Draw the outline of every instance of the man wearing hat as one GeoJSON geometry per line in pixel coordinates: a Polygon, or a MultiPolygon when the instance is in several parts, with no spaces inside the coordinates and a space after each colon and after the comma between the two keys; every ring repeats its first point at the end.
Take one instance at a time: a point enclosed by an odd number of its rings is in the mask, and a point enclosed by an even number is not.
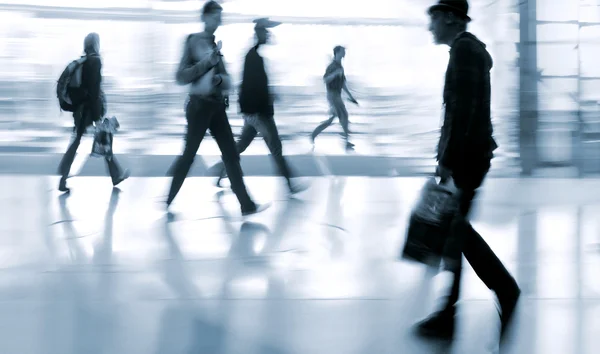
{"type": "MultiPolygon", "coordinates": [[[[246,150],[258,133],[262,135],[278,168],[280,175],[286,179],[290,193],[295,194],[307,188],[302,185],[292,182],[292,174],[285,158],[282,153],[282,145],[274,119],[274,112],[273,97],[270,92],[268,79],[263,60],[259,53],[260,46],[269,43],[270,33],[268,29],[276,27],[281,24],[266,18],[261,18],[253,21],[256,40],[256,45],[250,49],[245,58],[242,81],[239,93],[240,110],[244,117],[244,124],[241,135],[236,145],[237,150],[240,154],[246,150]]],[[[220,175],[217,181],[217,187],[225,176],[225,170],[220,163],[220,175]]]]}
{"type": "Polygon", "coordinates": [[[437,173],[443,181],[452,180],[458,189],[457,197],[460,204],[457,222],[450,233],[444,254],[444,262],[447,269],[454,273],[454,278],[451,291],[442,309],[417,325],[417,329],[420,335],[451,338],[454,333],[454,324],[455,306],[458,300],[462,268],[462,254],[464,256],[487,287],[495,292],[498,301],[501,320],[501,335],[504,335],[513,315],[520,293],[517,283],[484,240],[467,221],[472,202],[490,167],[494,149],[498,148],[493,138],[490,108],[491,94],[490,71],[494,63],[484,44],[466,29],[471,19],[468,15],[469,6],[467,0],[440,0],[439,3],[429,8],[430,28],[436,43],[450,46],[450,55],[445,80],[443,96],[445,108],[445,114],[437,153],[438,166],[437,173]]]}

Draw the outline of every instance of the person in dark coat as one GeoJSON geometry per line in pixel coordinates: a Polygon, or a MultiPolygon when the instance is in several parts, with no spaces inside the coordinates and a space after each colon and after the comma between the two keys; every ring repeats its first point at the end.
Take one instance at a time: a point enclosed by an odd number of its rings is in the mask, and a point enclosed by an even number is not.
{"type": "MultiPolygon", "coordinates": [[[[244,124],[241,135],[236,145],[238,153],[243,153],[259,133],[263,136],[281,176],[285,178],[291,195],[306,190],[306,185],[292,182],[292,172],[282,152],[282,144],[274,118],[274,111],[273,96],[270,91],[268,78],[263,59],[259,52],[261,46],[268,43],[270,35],[268,29],[278,26],[279,22],[272,21],[267,18],[261,18],[254,21],[255,29],[256,45],[249,50],[245,58],[243,76],[239,94],[240,111],[244,116],[244,124]]],[[[225,169],[220,162],[220,175],[216,183],[217,187],[221,185],[221,181],[225,176],[225,169]]]]}
{"type": "MultiPolygon", "coordinates": [[[[88,128],[102,119],[106,112],[106,102],[101,88],[102,74],[101,75],[102,65],[101,58],[99,52],[100,40],[98,34],[94,33],[89,33],[84,40],[84,44],[85,60],[82,65],[81,87],[75,88],[69,88],[69,95],[73,103],[76,108],[73,114],[74,120],[74,137],[60,163],[58,172],[61,177],[59,184],[59,189],[62,193],[71,191],[66,185],[66,181],[69,176],[70,170],[75,158],[82,137],[88,128]]],[[[114,187],[129,177],[129,170],[123,170],[113,154],[105,157],[111,179],[114,187]]]]}
{"type": "Polygon", "coordinates": [[[468,4],[466,0],[440,0],[438,4],[431,7],[428,12],[431,20],[430,29],[437,44],[444,44],[450,46],[450,56],[446,73],[443,97],[445,106],[444,122],[441,131],[437,154],[438,166],[437,173],[443,181],[451,179],[458,190],[459,212],[453,227],[444,256],[446,268],[455,273],[451,291],[442,309],[417,325],[418,332],[423,335],[437,337],[452,337],[454,333],[454,324],[455,306],[458,300],[462,268],[462,254],[464,256],[487,287],[495,292],[499,303],[501,322],[501,335],[504,335],[511,321],[520,293],[517,283],[481,236],[473,228],[467,220],[477,190],[481,185],[490,168],[493,151],[498,147],[494,141],[490,110],[491,94],[490,71],[494,63],[484,43],[466,30],[467,24],[470,20],[468,13],[468,4]]]}

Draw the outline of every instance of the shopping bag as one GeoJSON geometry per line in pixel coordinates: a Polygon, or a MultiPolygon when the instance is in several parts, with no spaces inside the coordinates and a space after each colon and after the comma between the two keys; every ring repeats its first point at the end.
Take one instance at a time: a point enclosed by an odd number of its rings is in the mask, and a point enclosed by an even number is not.
{"type": "Polygon", "coordinates": [[[93,142],[91,156],[96,157],[102,157],[111,158],[113,154],[113,139],[114,135],[120,126],[115,116],[111,118],[105,118],[100,122],[96,126],[94,134],[94,140],[93,142]]]}
{"type": "Polygon", "coordinates": [[[437,182],[435,178],[430,178],[423,188],[419,199],[412,212],[410,217],[406,234],[406,240],[400,256],[404,259],[415,261],[429,266],[438,267],[443,256],[445,245],[451,231],[452,222],[457,214],[459,205],[456,196],[456,188],[451,185],[441,184],[437,182]]]}

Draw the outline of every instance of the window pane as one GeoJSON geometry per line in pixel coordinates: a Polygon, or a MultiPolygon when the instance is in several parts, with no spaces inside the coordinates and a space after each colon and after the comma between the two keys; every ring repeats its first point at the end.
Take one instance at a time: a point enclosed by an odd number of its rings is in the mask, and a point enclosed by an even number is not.
{"type": "MultiPolygon", "coordinates": [[[[580,22],[584,22],[591,23],[600,22],[600,4],[593,4],[591,5],[581,6],[580,11],[580,22]]],[[[594,1],[598,1],[596,0],[591,0],[594,1]]]]}
{"type": "Polygon", "coordinates": [[[577,109],[578,106],[572,95],[577,93],[577,79],[543,79],[541,83],[538,85],[539,103],[539,108],[544,111],[569,110],[577,109]]]}
{"type": "Polygon", "coordinates": [[[600,78],[600,66],[598,65],[598,61],[600,57],[600,45],[588,44],[581,44],[580,50],[581,66],[581,73],[583,77],[596,77],[600,78]]]}
{"type": "Polygon", "coordinates": [[[578,39],[578,25],[572,24],[546,24],[542,25],[537,25],[537,38],[538,42],[551,41],[549,42],[562,41],[573,41],[573,43],[576,43],[578,39]]]}
{"type": "Polygon", "coordinates": [[[577,92],[577,79],[571,78],[558,78],[554,79],[544,78],[538,86],[539,93],[542,95],[553,93],[568,93],[577,92]]]}
{"type": "Polygon", "coordinates": [[[589,41],[590,42],[600,43],[599,41],[600,37],[600,26],[594,25],[596,26],[586,26],[581,28],[580,33],[580,40],[583,42],[589,41]]]}
{"type": "Polygon", "coordinates": [[[594,100],[595,101],[600,101],[600,78],[596,80],[583,80],[581,83],[581,91],[582,89],[581,96],[582,100],[590,101],[594,100]]]}
{"type": "Polygon", "coordinates": [[[579,5],[578,1],[574,0],[537,0],[537,4],[536,8],[537,12],[537,19],[541,21],[563,21],[576,20],[578,17],[579,5]]]}
{"type": "Polygon", "coordinates": [[[538,68],[543,71],[544,75],[560,76],[567,75],[576,75],[578,72],[578,64],[577,51],[575,47],[576,43],[572,45],[567,45],[559,44],[561,45],[547,44],[538,44],[537,48],[538,60],[538,68]]]}
{"type": "Polygon", "coordinates": [[[578,110],[578,105],[571,95],[564,93],[551,93],[539,96],[539,110],[549,111],[578,110]]]}

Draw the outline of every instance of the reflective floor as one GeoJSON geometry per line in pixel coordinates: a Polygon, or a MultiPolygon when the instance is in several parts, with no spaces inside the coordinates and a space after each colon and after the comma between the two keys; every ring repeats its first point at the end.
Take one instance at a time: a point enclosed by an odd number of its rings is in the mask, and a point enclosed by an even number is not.
{"type": "MultiPolygon", "coordinates": [[[[189,178],[173,205],[174,217],[167,218],[162,205],[169,181],[165,178],[132,178],[113,191],[109,177],[76,177],[70,180],[71,195],[59,196],[56,177],[28,176],[0,176],[1,219],[0,276],[0,353],[21,354],[254,353],[258,354],[291,353],[488,353],[497,350],[496,329],[498,322],[492,295],[466,265],[456,341],[451,346],[423,341],[412,336],[411,325],[434,308],[437,296],[443,292],[441,279],[421,266],[396,259],[404,238],[407,216],[425,180],[421,178],[312,178],[310,189],[291,200],[284,196],[283,182],[273,177],[247,177],[248,188],[258,201],[273,201],[273,207],[265,212],[242,220],[236,198],[227,191],[219,194],[209,178],[189,178]]],[[[474,225],[522,285],[523,299],[507,353],[598,353],[600,349],[600,220],[600,181],[557,179],[490,179],[485,185],[474,216],[474,225]]]]}

